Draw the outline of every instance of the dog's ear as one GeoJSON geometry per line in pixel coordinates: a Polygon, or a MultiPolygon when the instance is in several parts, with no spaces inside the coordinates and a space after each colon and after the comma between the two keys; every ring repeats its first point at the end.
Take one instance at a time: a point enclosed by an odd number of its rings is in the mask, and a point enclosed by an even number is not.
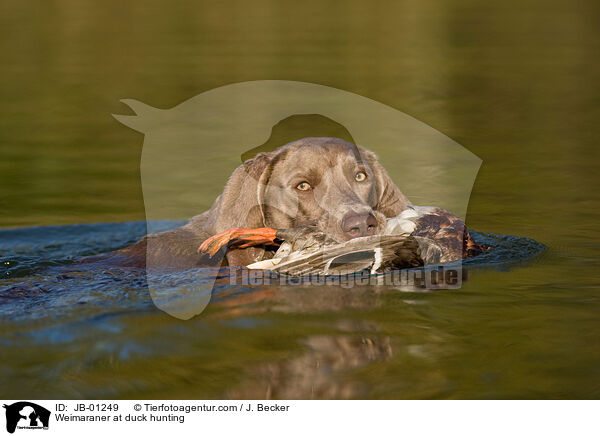
{"type": "Polygon", "coordinates": [[[387,217],[393,217],[399,214],[411,204],[407,198],[394,183],[383,166],[379,162],[376,155],[373,152],[360,148],[360,153],[362,157],[373,171],[376,183],[377,200],[374,209],[382,213],[387,217]]]}
{"type": "Polygon", "coordinates": [[[213,208],[214,215],[210,220],[215,232],[220,232],[233,227],[248,228],[264,227],[265,223],[263,199],[263,194],[272,170],[273,159],[277,152],[260,153],[253,158],[246,161],[235,170],[228,181],[223,192],[217,200],[213,208]]]}

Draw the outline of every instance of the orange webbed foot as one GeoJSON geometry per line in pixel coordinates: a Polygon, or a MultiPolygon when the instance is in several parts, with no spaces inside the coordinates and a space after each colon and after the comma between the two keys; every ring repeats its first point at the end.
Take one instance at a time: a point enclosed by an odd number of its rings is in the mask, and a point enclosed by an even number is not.
{"type": "Polygon", "coordinates": [[[209,238],[202,243],[198,250],[199,253],[207,253],[213,256],[224,246],[231,242],[240,248],[246,248],[259,245],[276,245],[275,241],[277,230],[265,227],[265,228],[248,229],[236,228],[232,228],[217,234],[209,238]]]}

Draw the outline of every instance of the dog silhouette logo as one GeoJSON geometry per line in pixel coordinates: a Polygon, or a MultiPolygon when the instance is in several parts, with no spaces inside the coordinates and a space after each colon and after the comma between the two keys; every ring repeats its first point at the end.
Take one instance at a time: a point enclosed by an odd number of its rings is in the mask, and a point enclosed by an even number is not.
{"type": "Polygon", "coordinates": [[[6,416],[6,428],[9,433],[14,433],[16,428],[23,429],[48,429],[50,416],[51,412],[45,408],[34,403],[25,401],[21,401],[8,405],[4,405],[6,416]]]}
{"type": "MultiPolygon", "coordinates": [[[[169,109],[160,109],[132,99],[122,100],[135,114],[113,116],[117,121],[145,135],[140,162],[141,179],[148,234],[160,232],[163,220],[187,220],[212,207],[214,199],[219,198],[231,174],[240,164],[259,153],[272,151],[288,142],[315,136],[336,137],[364,147],[377,154],[396,185],[412,200],[418,200],[417,204],[432,204],[449,211],[464,220],[474,182],[482,161],[468,150],[437,130],[390,106],[347,91],[312,83],[282,80],[260,80],[230,84],[201,93],[169,109]]],[[[176,280],[165,270],[164,257],[152,253],[167,253],[161,238],[145,238],[146,283],[153,302],[158,308],[175,317],[186,320],[203,312],[209,303],[218,277],[211,269],[191,270],[176,280]]],[[[244,187],[250,196],[256,195],[257,205],[249,210],[263,215],[265,206],[275,213],[295,217],[301,215],[302,204],[284,192],[286,188],[269,185],[270,193],[282,191],[281,195],[262,196],[267,186],[263,178],[249,172],[244,187]],[[284,207],[279,198],[289,198],[284,207]]],[[[223,250],[216,253],[213,262],[219,265],[225,255],[223,250]]],[[[240,191],[240,208],[235,211],[241,216],[243,211],[240,191]]],[[[325,210],[336,205],[319,204],[325,210]]],[[[185,250],[181,244],[176,250],[185,250]]],[[[258,173],[267,175],[271,170],[258,173]]]]}

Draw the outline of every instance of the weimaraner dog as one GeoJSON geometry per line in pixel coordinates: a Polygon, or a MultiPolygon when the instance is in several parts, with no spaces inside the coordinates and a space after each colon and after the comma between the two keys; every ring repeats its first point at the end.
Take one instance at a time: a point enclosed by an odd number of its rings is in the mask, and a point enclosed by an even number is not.
{"type": "MultiPolygon", "coordinates": [[[[339,243],[356,237],[377,234],[384,228],[386,218],[394,217],[411,204],[394,183],[372,152],[338,138],[320,137],[309,137],[289,143],[270,152],[261,153],[246,161],[234,171],[222,192],[208,211],[194,217],[185,225],[174,230],[149,235],[136,244],[115,252],[138,264],[148,257],[152,264],[186,267],[210,264],[212,258],[198,251],[198,247],[210,237],[233,228],[260,228],[285,229],[311,225],[339,243]]],[[[224,259],[228,266],[243,266],[273,256],[272,246],[247,244],[240,246],[230,245],[224,259]]]]}

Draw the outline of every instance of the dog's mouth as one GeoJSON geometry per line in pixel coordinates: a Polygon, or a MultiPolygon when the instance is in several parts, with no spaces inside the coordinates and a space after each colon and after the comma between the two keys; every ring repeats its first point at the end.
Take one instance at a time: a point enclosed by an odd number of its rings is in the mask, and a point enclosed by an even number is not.
{"type": "Polygon", "coordinates": [[[330,240],[339,243],[343,243],[352,239],[377,235],[381,233],[385,225],[386,219],[384,215],[375,211],[361,213],[351,212],[345,214],[341,220],[333,220],[330,215],[325,215],[319,220],[305,220],[296,223],[291,227],[284,229],[267,227],[250,229],[240,228],[231,228],[218,234],[214,235],[203,242],[198,249],[198,253],[207,253],[213,257],[224,245],[233,245],[239,248],[246,248],[259,245],[272,246],[279,246],[282,241],[294,240],[300,238],[312,238],[318,243],[330,240]]]}

